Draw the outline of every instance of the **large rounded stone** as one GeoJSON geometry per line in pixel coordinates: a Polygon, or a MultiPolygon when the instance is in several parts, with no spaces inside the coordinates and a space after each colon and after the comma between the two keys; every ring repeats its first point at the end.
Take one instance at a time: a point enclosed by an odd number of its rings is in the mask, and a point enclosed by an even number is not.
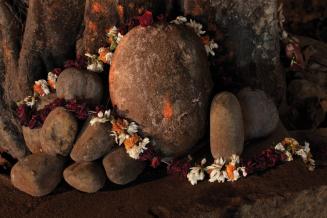
{"type": "Polygon", "coordinates": [[[23,134],[26,146],[27,146],[29,150],[33,153],[38,153],[42,152],[42,148],[40,140],[40,128],[35,129],[31,129],[28,127],[24,127],[23,125],[22,130],[23,134]]]}
{"type": "Polygon", "coordinates": [[[243,115],[245,136],[246,140],[268,136],[270,134],[275,130],[278,125],[279,119],[279,113],[277,108],[275,104],[272,99],[267,96],[264,91],[260,90],[253,90],[249,88],[244,88],[239,92],[237,96],[241,106],[243,115]]]}
{"type": "Polygon", "coordinates": [[[236,97],[231,93],[227,92],[223,92],[215,96],[213,100],[211,105],[210,118],[210,144],[212,156],[216,159],[221,157],[226,158],[230,158],[234,154],[240,155],[242,153],[244,144],[244,129],[242,113],[240,105],[236,97]]]}
{"type": "Polygon", "coordinates": [[[56,85],[56,90],[58,98],[63,98],[69,100],[75,99],[95,105],[100,105],[103,95],[103,85],[100,78],[96,73],[83,70],[79,70],[75,68],[68,68],[62,72],[58,78],[56,85]]]}
{"type": "Polygon", "coordinates": [[[106,155],[103,161],[103,165],[105,169],[107,176],[111,182],[116,183],[114,184],[124,185],[129,183],[133,181],[141,174],[145,167],[145,162],[137,160],[130,158],[123,147],[121,147],[106,155]]]}
{"type": "Polygon", "coordinates": [[[206,131],[207,111],[209,103],[209,95],[212,85],[206,52],[198,36],[189,28],[183,26],[169,25],[160,25],[145,27],[137,27],[131,30],[121,41],[115,52],[110,70],[109,81],[110,94],[113,105],[115,106],[129,118],[133,119],[142,126],[142,130],[153,138],[155,143],[165,156],[178,156],[184,154],[201,139],[206,131]]]}
{"type": "Polygon", "coordinates": [[[97,123],[92,126],[87,121],[85,129],[82,132],[78,138],[76,143],[73,147],[72,151],[70,155],[73,160],[77,162],[86,161],[93,161],[98,159],[102,157],[108,153],[112,148],[114,144],[114,140],[112,136],[111,137],[109,131],[111,128],[111,123],[97,123]]]}
{"type": "Polygon", "coordinates": [[[104,186],[106,180],[106,176],[104,171],[103,168],[96,163],[94,162],[83,162],[81,163],[75,163],[65,169],[63,173],[64,178],[66,182],[76,189],[83,192],[92,193],[96,192],[104,186]]]}
{"type": "Polygon", "coordinates": [[[33,154],[26,157],[15,164],[11,171],[11,180],[13,185],[18,189],[33,196],[43,196],[48,194],[53,191],[62,179],[62,175],[64,164],[64,160],[58,157],[45,154],[33,154]]]}
{"type": "Polygon", "coordinates": [[[74,143],[75,138],[77,134],[78,128],[78,124],[76,118],[72,114],[61,107],[58,107],[51,112],[46,119],[42,127],[40,134],[40,139],[42,147],[43,152],[54,155],[57,154],[65,156],[69,155],[74,143]]]}

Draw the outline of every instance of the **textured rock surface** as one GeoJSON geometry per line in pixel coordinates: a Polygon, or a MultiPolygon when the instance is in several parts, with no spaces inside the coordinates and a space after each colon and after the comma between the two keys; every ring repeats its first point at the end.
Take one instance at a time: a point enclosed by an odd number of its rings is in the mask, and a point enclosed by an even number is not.
{"type": "Polygon", "coordinates": [[[229,158],[233,154],[239,155],[243,152],[244,138],[244,129],[242,113],[241,108],[239,102],[236,97],[232,93],[226,92],[222,92],[224,93],[217,94],[214,98],[211,105],[210,116],[210,145],[212,156],[216,159],[221,157],[225,158],[229,158]]]}
{"type": "Polygon", "coordinates": [[[253,90],[249,88],[244,88],[237,95],[239,102],[241,106],[244,123],[244,131],[246,140],[264,137],[272,133],[276,128],[278,124],[279,120],[279,113],[277,108],[275,104],[272,99],[267,96],[264,91],[260,90],[253,90]]]}
{"type": "Polygon", "coordinates": [[[75,163],[65,169],[63,173],[64,178],[66,182],[76,189],[83,192],[92,193],[96,192],[104,186],[106,180],[106,176],[104,171],[103,168],[96,163],[94,162],[83,162],[81,163],[75,163]]]}
{"type": "Polygon", "coordinates": [[[74,68],[70,68],[63,71],[58,78],[56,86],[57,97],[69,100],[75,99],[95,105],[99,105],[103,97],[103,85],[100,78],[96,73],[83,70],[83,71],[74,68]]]}
{"type": "Polygon", "coordinates": [[[19,161],[12,169],[11,174],[11,179],[12,183],[16,188],[33,196],[43,196],[48,194],[53,191],[62,179],[62,174],[64,162],[63,159],[45,154],[32,154],[19,161]]]}
{"type": "Polygon", "coordinates": [[[86,161],[93,161],[98,159],[102,157],[108,153],[112,148],[114,144],[114,140],[109,131],[111,129],[111,125],[108,123],[102,124],[98,123],[92,126],[87,122],[85,128],[80,135],[77,140],[74,146],[70,155],[73,160],[77,162],[86,161]]]}
{"type": "Polygon", "coordinates": [[[208,28],[212,28],[216,33],[216,37],[219,38],[222,30],[225,36],[223,46],[227,48],[233,56],[233,63],[235,67],[235,76],[241,84],[264,90],[268,95],[272,96],[276,104],[279,105],[284,97],[286,89],[286,83],[280,63],[279,39],[277,9],[279,5],[278,1],[252,0],[245,1],[233,0],[204,0],[200,1],[196,0],[188,0],[182,2],[182,7],[185,15],[194,17],[204,23],[208,24],[208,28]]]}
{"type": "Polygon", "coordinates": [[[287,110],[283,111],[282,116],[284,122],[288,129],[312,129],[316,128],[325,120],[326,114],[324,107],[323,102],[326,98],[326,92],[320,87],[315,83],[302,79],[297,80],[293,80],[289,85],[288,90],[288,99],[289,106],[287,110]]]}
{"type": "Polygon", "coordinates": [[[23,135],[25,140],[26,145],[31,152],[34,153],[38,153],[42,152],[42,148],[40,140],[40,130],[42,129],[31,129],[28,127],[22,127],[23,131],[23,135]]]}
{"type": "Polygon", "coordinates": [[[135,180],[142,172],[145,167],[145,162],[141,161],[135,160],[129,157],[125,150],[126,149],[122,147],[113,151],[104,157],[103,161],[103,165],[105,169],[107,176],[111,182],[121,185],[125,185],[135,180]]]}
{"type": "Polygon", "coordinates": [[[116,50],[111,67],[109,79],[110,95],[113,105],[117,106],[120,111],[125,113],[127,117],[132,119],[141,125],[144,132],[152,136],[157,145],[166,156],[178,156],[185,153],[201,139],[206,130],[207,112],[209,102],[209,94],[212,86],[206,53],[199,39],[192,30],[181,26],[167,25],[145,27],[137,27],[131,30],[123,39],[116,50]]]}
{"type": "Polygon", "coordinates": [[[73,146],[78,129],[78,124],[75,117],[70,113],[63,108],[62,107],[58,107],[51,112],[46,119],[42,127],[41,132],[40,139],[42,147],[43,152],[54,155],[59,154],[64,156],[68,156],[73,146]]]}

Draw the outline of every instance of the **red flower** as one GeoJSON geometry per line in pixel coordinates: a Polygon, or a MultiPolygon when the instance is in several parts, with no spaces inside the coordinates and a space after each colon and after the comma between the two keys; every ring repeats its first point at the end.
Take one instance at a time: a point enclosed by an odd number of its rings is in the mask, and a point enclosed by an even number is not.
{"type": "Polygon", "coordinates": [[[77,55],[76,59],[74,60],[67,60],[65,63],[64,68],[66,68],[64,69],[69,68],[86,69],[87,65],[87,61],[85,57],[80,55],[77,55]]]}
{"type": "Polygon", "coordinates": [[[179,175],[183,177],[187,177],[187,175],[191,167],[191,165],[190,161],[186,160],[174,160],[172,163],[167,166],[167,173],[173,175],[179,175]]]}
{"type": "Polygon", "coordinates": [[[59,76],[61,74],[62,70],[61,68],[56,68],[51,71],[51,72],[57,76],[59,76]]]}
{"type": "Polygon", "coordinates": [[[158,156],[157,156],[153,158],[151,162],[151,164],[152,168],[156,168],[160,165],[161,161],[161,158],[158,156]]]}
{"type": "Polygon", "coordinates": [[[153,23],[153,16],[151,11],[146,11],[142,16],[138,17],[139,22],[142,27],[146,27],[152,25],[153,23]]]}

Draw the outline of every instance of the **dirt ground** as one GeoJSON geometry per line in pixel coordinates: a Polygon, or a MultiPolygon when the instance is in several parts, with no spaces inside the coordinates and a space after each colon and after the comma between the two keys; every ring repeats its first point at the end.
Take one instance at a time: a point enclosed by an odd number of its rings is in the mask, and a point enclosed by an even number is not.
{"type": "MultiPolygon", "coordinates": [[[[192,186],[185,180],[178,177],[166,175],[164,168],[155,170],[146,170],[135,183],[123,187],[108,183],[104,189],[94,194],[86,194],[72,189],[66,183],[62,182],[53,194],[40,198],[33,198],[13,188],[7,177],[0,176],[0,217],[4,218],[27,217],[131,217],[277,217],[301,216],[322,217],[327,217],[327,212],[325,208],[325,203],[327,199],[327,174],[325,153],[327,144],[327,130],[323,129],[315,132],[296,132],[291,134],[296,136],[300,140],[305,137],[312,143],[313,153],[317,160],[319,165],[314,172],[308,172],[301,161],[296,161],[279,166],[260,175],[254,175],[236,182],[223,184],[203,182],[196,186],[192,186]]],[[[250,157],[259,152],[269,145],[273,144],[289,134],[280,128],[274,134],[267,139],[254,142],[247,145],[243,157],[250,157]]]]}

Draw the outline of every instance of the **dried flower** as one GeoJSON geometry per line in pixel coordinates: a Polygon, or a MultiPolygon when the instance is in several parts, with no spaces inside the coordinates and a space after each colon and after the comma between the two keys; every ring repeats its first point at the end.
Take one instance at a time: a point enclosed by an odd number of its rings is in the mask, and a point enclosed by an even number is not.
{"type": "Polygon", "coordinates": [[[110,110],[107,110],[103,113],[102,111],[98,112],[97,117],[92,118],[90,122],[91,127],[92,126],[96,124],[97,123],[105,123],[110,121],[111,117],[111,115],[110,117],[111,113],[110,110]]]}
{"type": "Polygon", "coordinates": [[[48,73],[48,77],[47,80],[48,78],[48,83],[51,89],[52,88],[54,91],[56,88],[56,84],[58,77],[57,75],[51,72],[48,73]]]}
{"type": "Polygon", "coordinates": [[[85,56],[89,58],[89,61],[87,66],[87,70],[94,72],[103,72],[104,69],[103,62],[98,59],[96,55],[92,55],[88,53],[86,53],[85,56]]]}
{"type": "Polygon", "coordinates": [[[35,83],[33,87],[35,93],[36,93],[41,96],[49,95],[50,94],[50,90],[48,86],[48,84],[46,80],[37,80],[39,81],[35,81],[35,83]]]}
{"type": "Polygon", "coordinates": [[[207,32],[201,29],[203,28],[202,24],[199,23],[194,20],[190,19],[191,20],[187,23],[185,24],[188,26],[193,29],[198,36],[200,36],[206,33],[207,32]]]}
{"type": "Polygon", "coordinates": [[[208,44],[203,45],[205,46],[205,48],[207,55],[210,55],[215,56],[214,48],[215,49],[219,48],[218,47],[218,45],[214,40],[210,40],[208,43],[208,44]]]}
{"type": "Polygon", "coordinates": [[[170,23],[178,25],[183,24],[185,24],[187,22],[187,18],[183,16],[179,16],[177,17],[176,18],[176,19],[170,22],[170,23]]]}
{"type": "Polygon", "coordinates": [[[142,16],[138,17],[139,22],[142,27],[146,27],[152,25],[153,23],[153,16],[151,11],[146,11],[142,16]]]}
{"type": "Polygon", "coordinates": [[[195,185],[200,181],[204,180],[205,176],[204,164],[206,163],[206,159],[202,159],[201,164],[200,166],[191,167],[190,170],[190,171],[187,175],[187,177],[189,181],[192,185],[195,185]]]}

